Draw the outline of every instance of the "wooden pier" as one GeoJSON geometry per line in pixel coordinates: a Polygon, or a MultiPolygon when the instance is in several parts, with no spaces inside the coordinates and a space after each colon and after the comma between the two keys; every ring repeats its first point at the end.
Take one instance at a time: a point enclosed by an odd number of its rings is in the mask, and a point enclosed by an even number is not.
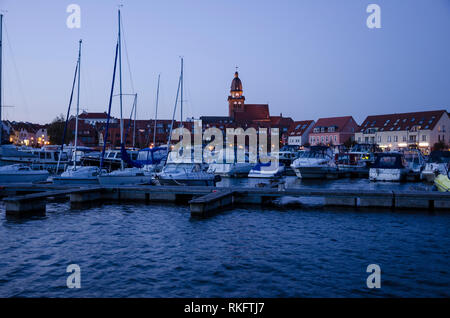
{"type": "Polygon", "coordinates": [[[28,212],[37,212],[45,213],[46,203],[49,198],[58,198],[62,197],[70,200],[71,206],[80,207],[87,203],[98,202],[123,202],[127,201],[136,202],[171,202],[183,204],[189,204],[192,217],[204,217],[226,208],[242,204],[263,205],[272,204],[275,200],[285,197],[292,197],[302,199],[321,198],[324,206],[331,206],[361,208],[413,209],[428,210],[445,210],[450,211],[450,193],[415,191],[395,191],[331,189],[301,188],[297,189],[272,188],[214,187],[198,186],[194,187],[172,186],[153,186],[149,185],[135,186],[67,186],[39,185],[8,185],[0,188],[0,194],[5,204],[5,210],[8,215],[21,215],[28,212]]]}

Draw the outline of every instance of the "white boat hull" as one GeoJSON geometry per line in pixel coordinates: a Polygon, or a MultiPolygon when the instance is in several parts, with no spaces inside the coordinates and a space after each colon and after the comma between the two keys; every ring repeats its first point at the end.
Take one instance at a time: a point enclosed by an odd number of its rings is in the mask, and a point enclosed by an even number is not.
{"type": "Polygon", "coordinates": [[[280,177],[284,171],[285,169],[285,167],[283,166],[279,166],[278,169],[274,170],[275,171],[267,170],[251,170],[248,175],[249,178],[273,178],[280,177]]]}
{"type": "Polygon", "coordinates": [[[405,178],[407,173],[406,169],[389,169],[375,168],[371,168],[369,172],[369,179],[372,181],[385,181],[396,182],[401,181],[405,178]]]}

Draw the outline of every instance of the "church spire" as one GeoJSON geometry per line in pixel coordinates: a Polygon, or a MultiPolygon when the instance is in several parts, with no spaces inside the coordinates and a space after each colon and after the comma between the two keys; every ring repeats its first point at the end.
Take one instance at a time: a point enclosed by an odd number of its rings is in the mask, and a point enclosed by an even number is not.
{"type": "Polygon", "coordinates": [[[234,77],[231,84],[230,92],[230,96],[228,97],[229,107],[229,115],[230,117],[234,117],[234,113],[236,112],[240,112],[244,111],[244,104],[245,98],[243,95],[243,90],[242,83],[239,77],[239,74],[236,66],[236,71],[234,75],[234,77]]]}

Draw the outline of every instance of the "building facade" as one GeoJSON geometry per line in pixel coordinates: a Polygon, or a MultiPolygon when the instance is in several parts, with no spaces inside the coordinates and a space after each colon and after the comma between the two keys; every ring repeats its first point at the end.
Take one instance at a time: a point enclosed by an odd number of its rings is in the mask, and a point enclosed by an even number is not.
{"type": "Polygon", "coordinates": [[[412,146],[416,146],[424,151],[429,152],[437,142],[441,142],[448,145],[450,141],[450,119],[447,110],[438,110],[436,111],[414,112],[406,113],[368,116],[355,134],[355,140],[359,143],[365,143],[376,144],[383,149],[398,149],[412,146]]]}
{"type": "Polygon", "coordinates": [[[289,129],[288,136],[288,145],[303,146],[306,144],[309,144],[309,135],[312,130],[315,123],[316,122],[312,120],[309,120],[305,121],[294,121],[289,129]]]}
{"type": "Polygon", "coordinates": [[[317,145],[321,145],[336,146],[343,145],[345,142],[354,140],[354,134],[358,129],[358,125],[352,116],[343,116],[345,117],[340,117],[320,118],[315,124],[312,130],[309,135],[309,142],[311,146],[317,145]]]}

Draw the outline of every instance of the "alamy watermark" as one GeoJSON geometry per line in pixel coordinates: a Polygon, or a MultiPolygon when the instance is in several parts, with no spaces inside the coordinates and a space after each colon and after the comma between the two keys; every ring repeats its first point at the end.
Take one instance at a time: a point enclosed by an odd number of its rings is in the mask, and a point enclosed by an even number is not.
{"type": "Polygon", "coordinates": [[[81,288],[81,270],[79,265],[75,264],[71,264],[67,266],[66,271],[68,273],[72,273],[67,277],[66,284],[69,289],[70,288],[74,288],[78,289],[81,288]]]}
{"type": "Polygon", "coordinates": [[[67,17],[66,24],[69,29],[77,28],[81,28],[81,9],[79,5],[77,4],[71,4],[67,6],[66,11],[66,12],[71,14],[67,17]]]}
{"type": "Polygon", "coordinates": [[[381,288],[381,269],[379,265],[375,264],[369,264],[366,270],[367,273],[371,273],[368,277],[366,281],[367,288],[371,289],[376,288],[378,289],[381,288]]]}
{"type": "Polygon", "coordinates": [[[250,127],[245,130],[242,128],[226,128],[225,132],[215,127],[208,128],[203,132],[201,120],[194,120],[193,125],[194,134],[192,135],[190,130],[181,127],[174,129],[171,136],[171,141],[180,141],[173,146],[169,154],[169,161],[175,163],[258,163],[269,164],[260,168],[266,171],[273,171],[279,168],[279,151],[280,137],[278,128],[270,128],[270,144],[269,141],[269,129],[265,128],[257,128],[250,127]],[[208,142],[204,148],[204,142],[208,142]]]}
{"type": "Polygon", "coordinates": [[[380,29],[381,27],[381,7],[377,4],[369,4],[367,7],[366,12],[371,14],[367,17],[366,24],[369,29],[380,29]]]}

